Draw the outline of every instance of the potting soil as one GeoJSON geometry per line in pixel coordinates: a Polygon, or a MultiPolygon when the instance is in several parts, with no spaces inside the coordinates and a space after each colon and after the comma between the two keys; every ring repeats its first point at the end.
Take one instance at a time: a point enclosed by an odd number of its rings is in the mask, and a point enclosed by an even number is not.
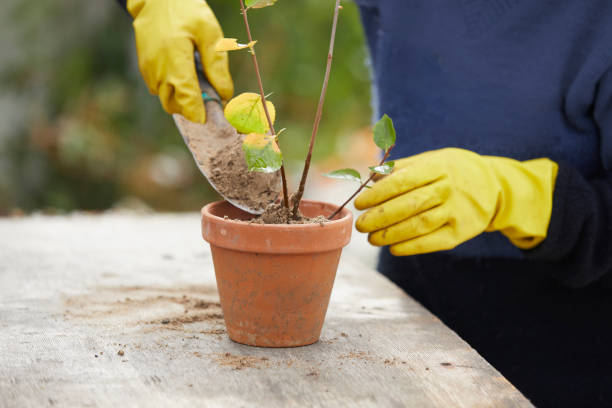
{"type": "Polygon", "coordinates": [[[303,216],[298,210],[297,217],[293,217],[290,209],[284,207],[279,203],[273,203],[268,205],[264,211],[265,212],[249,221],[250,223],[265,224],[313,224],[317,223],[322,225],[329,221],[322,215],[312,218],[303,216]]]}
{"type": "Polygon", "coordinates": [[[279,179],[278,175],[271,177],[270,174],[248,171],[242,147],[242,138],[238,138],[212,156],[209,161],[210,175],[210,180],[221,193],[228,199],[237,201],[245,205],[254,210],[263,210],[270,203],[274,201],[278,198],[278,189],[279,179]]]}

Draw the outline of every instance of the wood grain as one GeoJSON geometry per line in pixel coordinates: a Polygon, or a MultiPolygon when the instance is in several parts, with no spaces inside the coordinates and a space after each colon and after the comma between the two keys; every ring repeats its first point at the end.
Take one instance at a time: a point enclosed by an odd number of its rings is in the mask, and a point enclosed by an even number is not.
{"type": "Polygon", "coordinates": [[[313,346],[291,349],[262,349],[239,345],[228,340],[219,309],[210,254],[200,235],[199,215],[146,215],[112,214],[0,219],[0,407],[80,406],[107,407],[129,406],[276,407],[308,406],[319,407],[522,407],[531,405],[504,377],[435,317],[383,277],[352,259],[350,246],[343,256],[321,341],[313,346]]]}

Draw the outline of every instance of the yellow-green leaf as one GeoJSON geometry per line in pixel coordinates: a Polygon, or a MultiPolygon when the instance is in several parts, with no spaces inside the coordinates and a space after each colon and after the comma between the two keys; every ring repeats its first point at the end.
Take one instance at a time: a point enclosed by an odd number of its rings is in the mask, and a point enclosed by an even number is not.
{"type": "MultiPolygon", "coordinates": [[[[242,93],[229,101],[224,110],[226,118],[231,125],[235,127],[237,131],[244,134],[255,133],[259,133],[263,134],[268,133],[270,129],[268,123],[261,101],[260,95],[255,93],[242,93]]],[[[266,100],[266,104],[272,123],[274,123],[275,117],[275,110],[274,105],[270,102],[266,100]]]]}
{"type": "Polygon", "coordinates": [[[220,52],[239,50],[247,48],[252,48],[257,41],[252,41],[246,44],[237,43],[237,39],[233,38],[223,38],[217,42],[215,47],[215,51],[220,52]]]}
{"type": "Polygon", "coordinates": [[[244,138],[242,148],[245,154],[245,158],[249,172],[250,171],[269,173],[279,170],[282,164],[282,154],[273,136],[256,133],[250,133],[244,138]]]}
{"type": "Polygon", "coordinates": [[[275,4],[277,0],[246,0],[245,4],[247,8],[262,8],[274,5],[275,4]]]}

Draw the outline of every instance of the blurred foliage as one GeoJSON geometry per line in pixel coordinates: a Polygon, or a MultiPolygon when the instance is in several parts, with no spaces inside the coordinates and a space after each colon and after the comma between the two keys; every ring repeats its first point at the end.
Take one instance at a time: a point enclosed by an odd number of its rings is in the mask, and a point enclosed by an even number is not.
{"type": "MultiPolygon", "coordinates": [[[[24,2],[20,0],[3,0],[0,15],[0,169],[0,214],[19,208],[25,210],[100,210],[136,202],[158,210],[194,210],[217,196],[199,173],[171,118],[163,112],[156,97],[150,95],[139,75],[130,16],[112,0],[85,2],[77,0],[55,0],[51,2],[24,2]]],[[[280,2],[273,8],[251,11],[250,16],[266,89],[277,108],[277,127],[289,129],[281,136],[280,144],[290,173],[295,174],[300,170],[306,151],[323,76],[334,1],[315,0],[295,2],[289,0],[280,2]]],[[[334,65],[322,124],[315,151],[315,160],[334,158],[339,141],[369,123],[369,87],[363,36],[356,5],[346,1],[340,20],[334,65]]],[[[227,36],[246,41],[237,1],[209,0],[227,36]]],[[[231,66],[237,93],[257,90],[249,54],[236,53],[231,56],[231,66]]]]}

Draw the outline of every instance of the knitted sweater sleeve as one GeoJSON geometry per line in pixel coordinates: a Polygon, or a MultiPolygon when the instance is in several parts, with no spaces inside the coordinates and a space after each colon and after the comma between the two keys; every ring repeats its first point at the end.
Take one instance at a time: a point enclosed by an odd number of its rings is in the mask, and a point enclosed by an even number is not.
{"type": "Polygon", "coordinates": [[[127,10],[127,0],[117,0],[118,2],[121,6],[122,7],[126,10],[127,10]]]}
{"type": "Polygon", "coordinates": [[[605,171],[596,177],[588,178],[570,166],[560,163],[554,194],[552,215],[547,238],[537,247],[524,253],[529,258],[550,261],[560,266],[556,269],[557,278],[571,287],[582,287],[598,281],[607,287],[612,287],[612,68],[599,80],[592,113],[600,131],[601,160],[605,171]]]}

